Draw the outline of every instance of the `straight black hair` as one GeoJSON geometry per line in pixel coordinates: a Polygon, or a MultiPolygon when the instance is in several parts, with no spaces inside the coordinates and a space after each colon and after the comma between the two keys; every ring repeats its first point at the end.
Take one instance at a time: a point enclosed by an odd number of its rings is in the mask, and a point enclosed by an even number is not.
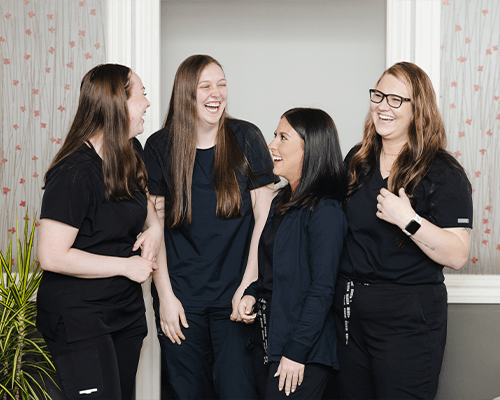
{"type": "Polygon", "coordinates": [[[347,177],[341,152],[337,130],[332,118],[324,110],[309,108],[294,108],[287,111],[282,115],[304,141],[304,156],[301,175],[298,185],[292,194],[290,183],[278,192],[276,202],[276,212],[281,214],[293,207],[300,208],[310,206],[312,210],[316,207],[321,198],[328,197],[343,203],[347,188],[347,177]]]}

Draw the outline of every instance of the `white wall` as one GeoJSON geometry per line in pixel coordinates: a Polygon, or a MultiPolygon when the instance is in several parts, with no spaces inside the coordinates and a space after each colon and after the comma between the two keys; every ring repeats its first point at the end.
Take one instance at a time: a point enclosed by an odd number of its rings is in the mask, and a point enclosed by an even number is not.
{"type": "Polygon", "coordinates": [[[363,123],[369,106],[368,89],[372,88],[385,68],[386,0],[225,0],[162,0],[161,37],[161,104],[162,116],[166,112],[176,68],[189,55],[200,53],[209,54],[222,63],[228,82],[228,112],[234,117],[251,121],[261,128],[267,141],[270,141],[282,113],[293,106],[305,106],[322,108],[332,116],[338,128],[344,155],[355,143],[361,140],[363,123]]]}

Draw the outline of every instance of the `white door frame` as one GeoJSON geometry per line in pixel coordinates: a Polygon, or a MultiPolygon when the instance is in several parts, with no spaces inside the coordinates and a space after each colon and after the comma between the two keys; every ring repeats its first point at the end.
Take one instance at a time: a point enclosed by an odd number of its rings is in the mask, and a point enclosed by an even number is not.
{"type": "MultiPolygon", "coordinates": [[[[144,127],[144,133],[150,134],[160,129],[162,118],[160,110],[160,0],[107,0],[107,31],[106,42],[107,62],[118,63],[126,65],[139,75],[145,86],[148,98],[153,105],[147,110],[144,127]]],[[[160,350],[157,338],[150,289],[150,279],[143,286],[149,332],[143,345],[136,382],[136,400],[149,400],[160,399],[160,350]]],[[[142,135],[138,137],[144,145],[146,136],[142,135]]]]}
{"type": "MultiPolygon", "coordinates": [[[[149,98],[153,106],[148,110],[145,125],[145,132],[152,133],[159,129],[162,119],[160,112],[160,23],[161,13],[160,0],[107,0],[107,35],[106,40],[107,62],[116,62],[130,66],[142,79],[147,90],[149,98]]],[[[424,69],[431,78],[438,98],[440,91],[440,22],[441,0],[387,0],[387,17],[386,62],[387,67],[399,61],[412,61],[424,69]]],[[[144,344],[138,373],[136,395],[138,400],[160,399],[160,352],[155,329],[149,288],[150,282],[144,285],[149,332],[144,344]]],[[[500,276],[477,276],[466,274],[462,275],[446,275],[450,303],[469,303],[500,304],[500,276]]]]}

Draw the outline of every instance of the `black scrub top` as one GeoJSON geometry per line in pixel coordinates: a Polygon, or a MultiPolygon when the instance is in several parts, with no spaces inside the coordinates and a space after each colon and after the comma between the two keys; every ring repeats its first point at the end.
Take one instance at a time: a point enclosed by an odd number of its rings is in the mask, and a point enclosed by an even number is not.
{"type": "MultiPolygon", "coordinates": [[[[129,257],[133,255],[140,255],[140,250],[132,252],[132,247],[143,228],[147,214],[147,196],[144,192],[136,191],[133,199],[116,201],[105,199],[105,188],[102,169],[102,161],[93,148],[83,145],[80,149],[59,162],[50,172],[47,178],[40,217],[58,221],[79,229],[72,248],[100,255],[119,257],[129,257]]],[[[53,337],[58,321],[62,318],[69,341],[86,339],[119,330],[140,318],[145,312],[141,285],[122,276],[93,279],[85,279],[44,271],[37,297],[38,308],[37,327],[45,336],[53,337]]],[[[143,153],[141,146],[137,139],[133,139],[134,147],[142,157],[143,153]]]]}
{"type": "Polygon", "coordinates": [[[269,302],[272,298],[273,282],[273,266],[274,244],[277,233],[284,219],[286,214],[278,214],[274,213],[269,224],[267,224],[263,230],[259,241],[258,254],[258,269],[257,292],[259,297],[269,302]]]}
{"type": "MultiPolygon", "coordinates": [[[[382,188],[387,188],[387,179],[382,178],[378,164],[373,172],[362,179],[362,185],[348,200],[345,212],[348,223],[348,232],[340,266],[340,275],[368,282],[387,281],[400,284],[425,284],[440,283],[444,281],[443,266],[433,261],[397,226],[377,218],[377,196],[382,188]]],[[[429,171],[422,181],[414,190],[415,210],[421,217],[441,228],[454,228],[458,227],[471,228],[473,215],[471,189],[470,182],[456,160],[447,154],[446,156],[434,158],[429,171]]],[[[346,166],[348,170],[351,157],[359,150],[358,146],[350,151],[346,158],[346,166]]]]}
{"type": "MultiPolygon", "coordinates": [[[[241,149],[256,176],[256,180],[245,176],[238,176],[242,201],[242,217],[231,219],[220,219],[216,217],[217,196],[213,183],[214,157],[215,148],[197,149],[192,180],[192,222],[188,225],[185,220],[179,228],[169,228],[166,222],[164,233],[169,274],[174,293],[184,306],[202,306],[231,307],[232,298],[242,279],[246,266],[254,222],[250,191],[277,181],[272,172],[273,166],[271,156],[261,132],[255,125],[245,121],[230,119],[229,123],[241,149]]],[[[160,130],[149,138],[145,147],[149,192],[153,195],[164,196],[167,204],[170,197],[170,161],[168,157],[167,140],[168,130],[160,130]]]]}

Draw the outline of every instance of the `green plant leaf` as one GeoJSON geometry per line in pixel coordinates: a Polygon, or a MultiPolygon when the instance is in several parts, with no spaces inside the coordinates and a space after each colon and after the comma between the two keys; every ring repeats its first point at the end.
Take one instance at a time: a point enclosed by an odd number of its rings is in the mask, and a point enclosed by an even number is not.
{"type": "Polygon", "coordinates": [[[36,217],[30,227],[26,214],[24,228],[21,232],[17,228],[16,253],[16,266],[12,267],[13,244],[11,236],[5,253],[0,252],[0,371],[0,399],[21,399],[25,400],[42,399],[50,399],[45,387],[45,381],[54,382],[55,368],[47,348],[42,338],[32,336],[36,331],[36,303],[32,301],[35,295],[43,275],[43,271],[36,261],[36,257],[32,261],[36,217]]]}

